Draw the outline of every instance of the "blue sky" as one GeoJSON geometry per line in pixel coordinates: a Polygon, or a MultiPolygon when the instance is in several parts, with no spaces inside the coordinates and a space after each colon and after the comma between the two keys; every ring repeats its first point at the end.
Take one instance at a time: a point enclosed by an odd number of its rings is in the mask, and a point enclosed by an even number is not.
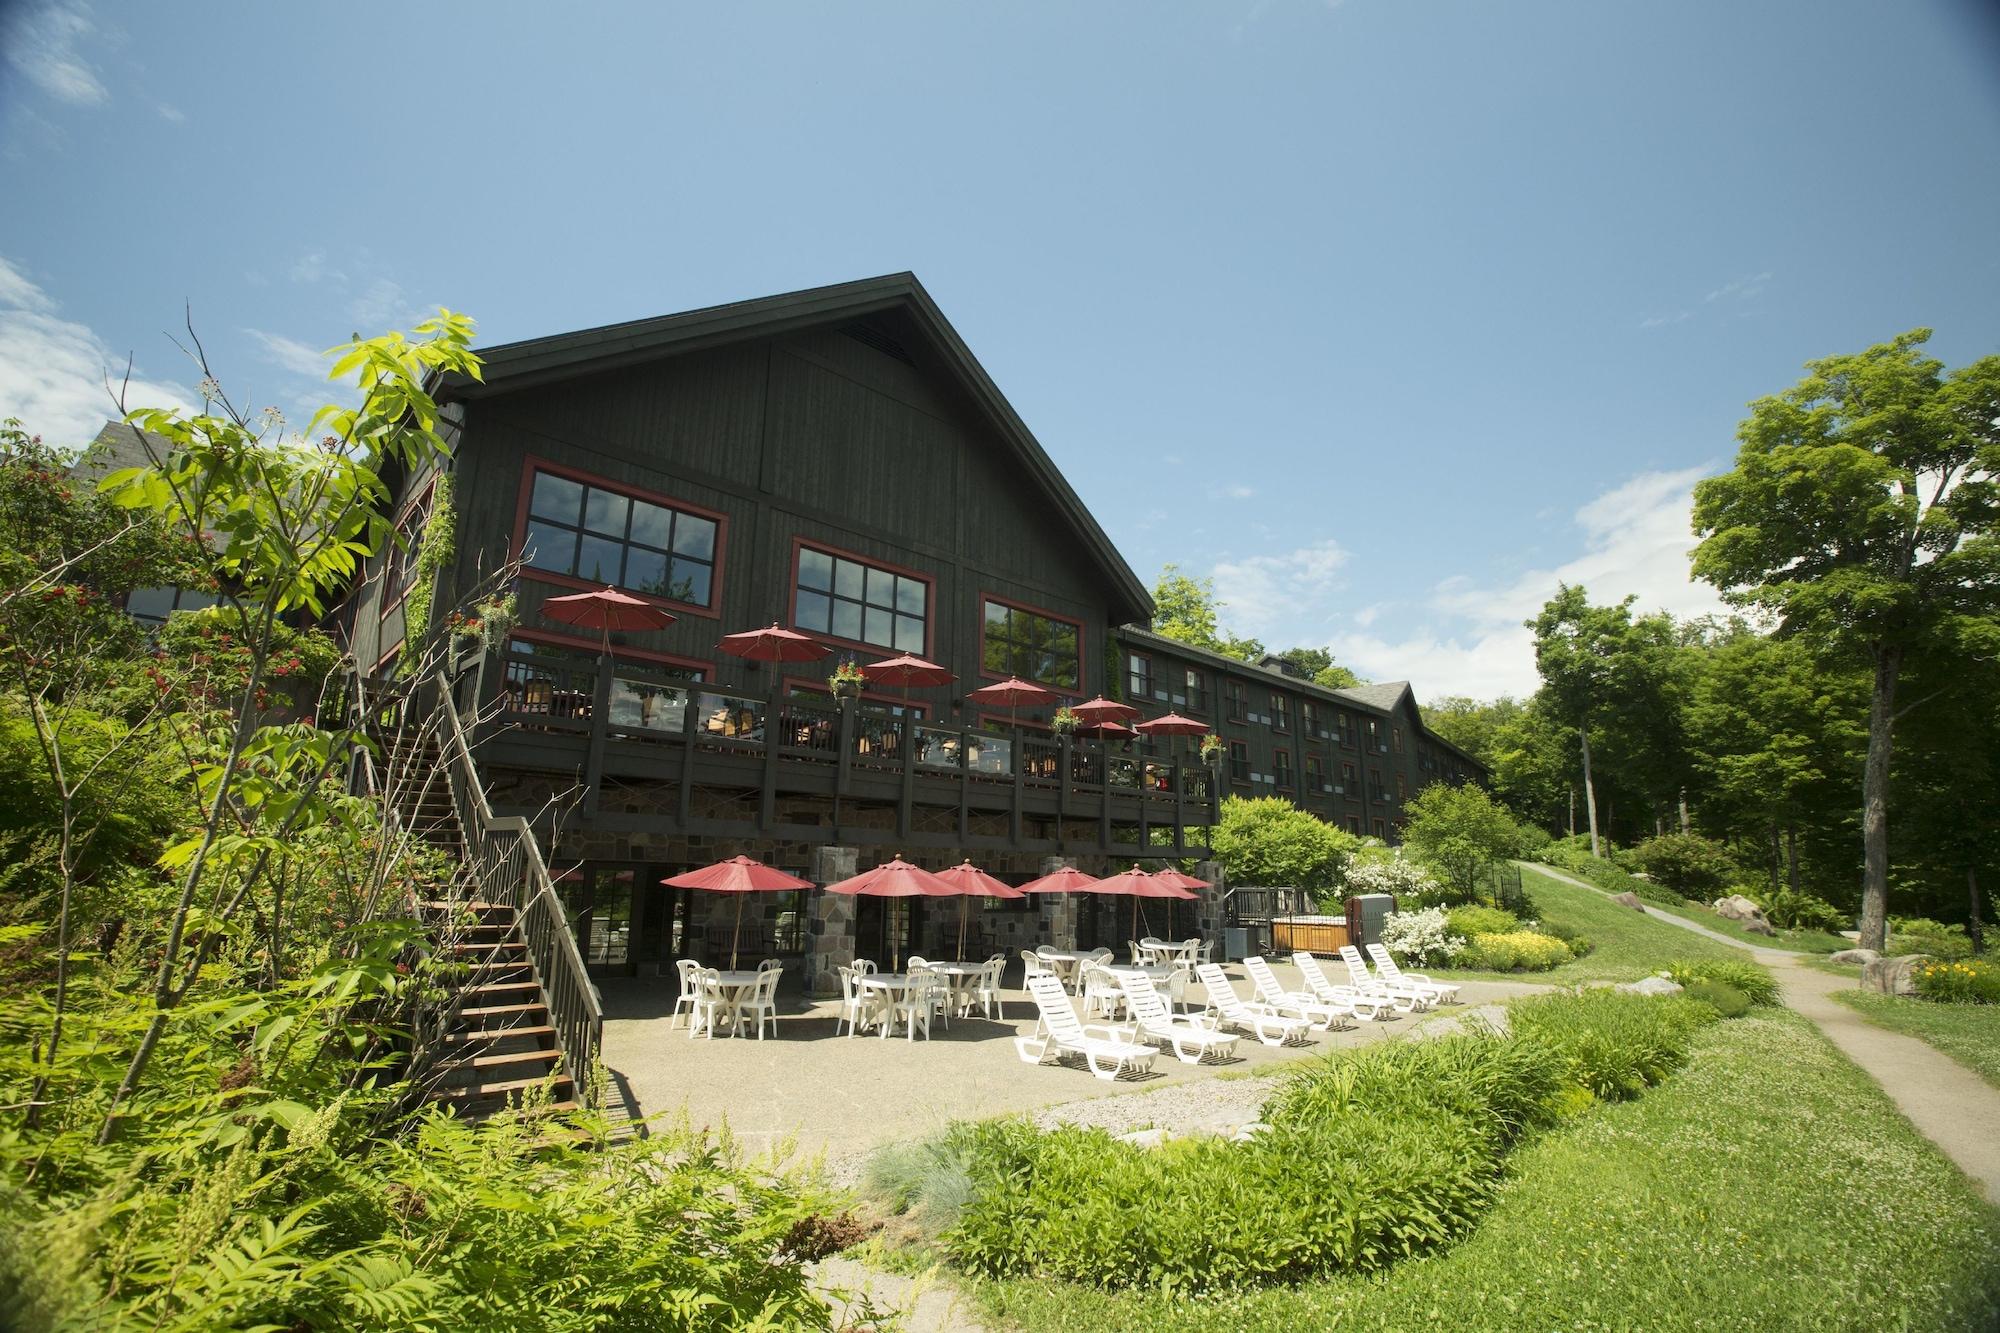
{"type": "Polygon", "coordinates": [[[1746,401],[1792,384],[1807,358],[1857,349],[1923,323],[1949,365],[2000,349],[2000,44],[1985,11],[1969,3],[1278,3],[575,5],[472,6],[5,5],[0,158],[12,201],[0,233],[0,406],[54,437],[86,433],[103,412],[100,370],[132,353],[148,394],[186,398],[196,377],[170,343],[185,304],[235,396],[295,412],[318,399],[309,352],[449,303],[498,342],[903,269],[917,273],[1146,581],[1169,559],[1216,580],[1231,627],[1278,644],[1324,643],[1370,678],[1415,680],[1420,697],[1532,689],[1532,656],[1520,625],[1561,578],[1690,614],[1716,605],[1686,574],[1688,485],[1727,464],[1746,401]]]}

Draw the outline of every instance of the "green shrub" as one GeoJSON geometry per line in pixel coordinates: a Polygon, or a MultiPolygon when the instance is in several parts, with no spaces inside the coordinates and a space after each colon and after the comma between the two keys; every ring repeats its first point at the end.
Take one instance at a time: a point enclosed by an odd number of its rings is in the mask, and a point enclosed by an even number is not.
{"type": "Polygon", "coordinates": [[[1657,997],[1601,988],[1564,995],[1549,995],[1516,1002],[1509,1009],[1511,1031],[1523,1039],[1543,1041],[1563,1054],[1570,1080],[1604,1101],[1632,1098],[1683,1064],[1694,1034],[1704,1023],[1715,1020],[1717,1011],[1683,997],[1657,997]]]}
{"type": "Polygon", "coordinates": [[[1640,878],[1628,872],[1613,860],[1592,857],[1586,847],[1578,847],[1573,839],[1553,843],[1537,857],[1541,862],[1555,867],[1611,893],[1631,892],[1640,898],[1664,906],[1684,906],[1686,898],[1668,885],[1640,878]]]}
{"type": "Polygon", "coordinates": [[[2000,969],[1982,959],[1942,961],[1921,965],[1913,970],[1912,976],[1918,995],[1926,999],[1952,1003],[2000,1004],[2000,969]]]}
{"type": "Polygon", "coordinates": [[[1456,961],[1458,965],[1500,971],[1544,971],[1571,960],[1572,954],[1568,945],[1553,936],[1525,930],[1501,933],[1482,933],[1471,938],[1467,948],[1456,961]]]}
{"type": "Polygon", "coordinates": [[[1949,961],[1969,958],[1972,952],[1971,942],[1964,926],[1956,923],[1948,924],[1925,918],[1892,918],[1887,953],[1894,955],[1921,953],[1949,961]]]}
{"type": "Polygon", "coordinates": [[[1685,896],[1699,897],[1729,881],[1739,871],[1736,863],[1722,844],[1693,833],[1670,833],[1642,841],[1630,852],[1632,862],[1655,881],[1685,896]]]}
{"type": "Polygon", "coordinates": [[[1768,921],[1776,928],[1788,930],[1818,930],[1834,933],[1852,927],[1852,918],[1831,903],[1814,895],[1785,888],[1775,889],[1759,889],[1743,886],[1733,891],[1750,898],[1762,908],[1768,921]]]}
{"type": "Polygon", "coordinates": [[[1715,1011],[1690,1002],[1601,991],[1547,996],[1516,1006],[1513,1035],[1473,1032],[1336,1053],[1289,1072],[1263,1112],[1270,1130],[1243,1144],[1196,1137],[1153,1151],[1118,1141],[1102,1130],[1039,1131],[1022,1120],[984,1122],[962,1129],[974,1196],[942,1243],[957,1265],[983,1275],[1062,1279],[1106,1288],[1144,1287],[1188,1296],[1222,1288],[1297,1281],[1333,1270],[1368,1270],[1438,1246],[1467,1230],[1495,1197],[1506,1152],[1525,1135],[1595,1097],[1630,1096],[1684,1060],[1690,1034],[1715,1011]]]}
{"type": "Polygon", "coordinates": [[[1480,906],[1460,906],[1448,911],[1448,928],[1450,933],[1469,940],[1477,934],[1502,934],[1519,930],[1521,922],[1512,913],[1499,909],[1480,906]]]}
{"type": "Polygon", "coordinates": [[[1709,1005],[1723,1018],[1739,1018],[1750,1010],[1750,1000],[1744,992],[1724,982],[1707,979],[1699,979],[1685,989],[1687,998],[1709,1005]]]}
{"type": "Polygon", "coordinates": [[[891,1213],[913,1215],[926,1229],[936,1235],[956,1223],[973,1190],[968,1165],[972,1151],[969,1134],[963,1129],[955,1129],[937,1138],[893,1142],[873,1152],[864,1169],[862,1189],[891,1213]]]}
{"type": "Polygon", "coordinates": [[[1745,959],[1705,959],[1701,960],[1677,960],[1668,964],[1665,970],[1670,979],[1687,988],[1699,981],[1706,980],[1723,983],[1743,993],[1755,1005],[1774,1005],[1780,1002],[1779,988],[1771,974],[1759,964],[1745,959]]]}

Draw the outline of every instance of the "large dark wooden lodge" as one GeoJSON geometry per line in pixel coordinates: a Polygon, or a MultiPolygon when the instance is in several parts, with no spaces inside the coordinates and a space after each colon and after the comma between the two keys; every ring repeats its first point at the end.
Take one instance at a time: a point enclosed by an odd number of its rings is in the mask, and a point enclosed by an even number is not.
{"type": "MultiPolygon", "coordinates": [[[[560,880],[592,971],[645,972],[680,955],[726,949],[735,902],[663,888],[661,878],[741,851],[822,883],[900,853],[935,869],[967,857],[1017,883],[1061,858],[1104,873],[1143,855],[1201,858],[1222,794],[1281,795],[1349,830],[1394,840],[1404,801],[1427,783],[1482,778],[1475,761],[1428,732],[1407,684],[1330,691],[1282,671],[1197,650],[1150,632],[1148,592],[914,277],[902,274],[496,347],[485,352],[485,382],[440,385],[457,438],[447,490],[457,517],[455,558],[439,580],[436,607],[518,558],[518,621],[504,643],[459,660],[453,690],[477,759],[495,814],[530,819],[560,880]],[[1104,746],[1050,735],[1045,708],[1015,718],[967,703],[965,691],[1012,674],[1038,681],[1072,701],[1104,693],[1209,721],[1228,747],[1213,771],[1183,741],[1104,746]],[[609,585],[655,601],[678,618],[660,631],[611,635],[612,661],[600,664],[599,638],[541,615],[544,598],[609,585]],[[866,663],[908,651],[951,668],[957,684],[831,699],[826,677],[841,656],[866,663]],[[719,637],[776,621],[835,644],[839,657],[777,668],[719,654],[719,637]]],[[[923,944],[958,915],[816,894],[757,895],[745,917],[745,953],[806,956],[815,982],[846,956],[923,944]]],[[[1129,906],[1055,899],[986,905],[973,918],[980,953],[1059,937],[1122,942],[1129,906]]],[[[404,637],[404,603],[414,578],[408,553],[391,553],[346,609],[357,654],[389,671],[404,637]]],[[[413,540],[441,491],[434,474],[403,481],[396,526],[413,540]]]]}

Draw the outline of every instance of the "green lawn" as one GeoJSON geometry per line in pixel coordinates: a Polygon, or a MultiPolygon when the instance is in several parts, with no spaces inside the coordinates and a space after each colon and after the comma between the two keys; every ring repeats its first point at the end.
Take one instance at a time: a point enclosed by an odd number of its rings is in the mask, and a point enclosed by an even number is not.
{"type": "Polygon", "coordinates": [[[1372,1275],[1200,1301],[1130,1294],[1118,1296],[1047,1281],[972,1284],[997,1323],[1033,1330],[1144,1328],[1255,1330],[1664,1330],[1958,1330],[1995,1327],[2000,1307],[2000,1215],[1903,1119],[1884,1095],[1803,1019],[1779,1010],[1707,1028],[1687,1069],[1634,1102],[1600,1107],[1517,1153],[1509,1182],[1478,1230],[1452,1249],[1372,1275]]]}
{"type": "Polygon", "coordinates": [[[1522,865],[1523,884],[1541,921],[1585,935],[1595,946],[1589,955],[1545,972],[1495,972],[1450,970],[1449,978],[1468,977],[1567,984],[1596,980],[1634,980],[1660,971],[1667,963],[1681,959],[1723,958],[1746,961],[1746,952],[1644,916],[1616,903],[1598,891],[1550,877],[1531,865],[1522,865]]]}
{"type": "Polygon", "coordinates": [[[1784,949],[1817,954],[1828,954],[1854,947],[1854,942],[1838,935],[1818,930],[1781,930],[1773,937],[1761,936],[1744,930],[1736,923],[1719,915],[1707,908],[1691,902],[1677,906],[1654,903],[1649,905],[1761,948],[1784,949]]]}
{"type": "Polygon", "coordinates": [[[1834,992],[1833,998],[1858,1010],[1872,1023],[1916,1037],[1975,1071],[1988,1082],[2000,1088],[2000,1006],[1940,1003],[1926,1000],[1857,990],[1834,992]]]}

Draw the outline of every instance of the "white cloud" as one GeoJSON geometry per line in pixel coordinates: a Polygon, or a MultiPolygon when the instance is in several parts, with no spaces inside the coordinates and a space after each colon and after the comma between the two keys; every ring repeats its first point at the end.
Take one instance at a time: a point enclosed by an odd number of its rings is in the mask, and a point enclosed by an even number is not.
{"type": "Polygon", "coordinates": [[[1726,299],[1748,300],[1761,293],[1774,275],[1770,270],[1736,279],[1708,293],[1704,298],[1704,303],[1710,304],[1726,299]]]}
{"type": "MultiPolygon", "coordinates": [[[[62,447],[88,443],[117,410],[106,384],[107,375],[116,383],[124,376],[124,357],[114,355],[87,326],[59,318],[54,301],[4,259],[0,259],[0,415],[19,417],[27,429],[62,447]]],[[[126,391],[129,406],[177,407],[192,412],[192,395],[175,384],[141,378],[136,372],[126,391]]]]}
{"type": "Polygon", "coordinates": [[[26,78],[53,98],[75,105],[96,105],[108,100],[109,92],[88,63],[77,53],[77,43],[93,31],[87,8],[80,4],[43,3],[24,6],[0,27],[0,41],[5,43],[8,61],[26,78]]]}
{"type": "Polygon", "coordinates": [[[392,280],[379,277],[371,280],[349,306],[350,315],[361,330],[376,330],[386,327],[407,327],[422,318],[412,314],[413,307],[401,286],[392,280]]]}
{"type": "Polygon", "coordinates": [[[1693,484],[1711,469],[1701,467],[1641,474],[1590,500],[1573,515],[1584,539],[1584,553],[1554,568],[1530,570],[1507,583],[1487,586],[1462,575],[1439,584],[1430,600],[1435,622],[1396,642],[1368,634],[1335,636],[1332,643],[1337,658],[1371,679],[1411,679],[1425,698],[1442,694],[1525,695],[1537,687],[1532,636],[1521,623],[1536,614],[1560,583],[1584,585],[1594,604],[1608,604],[1636,594],[1636,613],[1666,610],[1681,618],[1728,612],[1712,585],[1691,580],[1688,555],[1695,543],[1690,524],[1693,484]]]}
{"type": "Polygon", "coordinates": [[[1650,316],[1642,320],[1638,326],[1642,329],[1650,329],[1668,326],[1682,322],[1691,318],[1691,311],[1682,310],[1670,315],[1660,315],[1650,316]]]}
{"type": "Polygon", "coordinates": [[[243,330],[258,346],[263,359],[291,373],[323,381],[330,364],[319,350],[295,339],[247,327],[243,330]]]}
{"type": "Polygon", "coordinates": [[[1333,617],[1332,598],[1343,584],[1342,573],[1350,555],[1330,537],[1283,554],[1220,561],[1210,571],[1224,624],[1237,633],[1258,637],[1275,646],[1319,642],[1333,617]]]}
{"type": "Polygon", "coordinates": [[[1246,501],[1255,497],[1257,493],[1254,487],[1240,483],[1211,488],[1209,493],[1210,499],[1223,500],[1246,501]]]}
{"type": "Polygon", "coordinates": [[[187,118],[185,113],[177,107],[167,103],[160,103],[157,108],[157,112],[164,120],[177,125],[185,123],[187,118]]]}

